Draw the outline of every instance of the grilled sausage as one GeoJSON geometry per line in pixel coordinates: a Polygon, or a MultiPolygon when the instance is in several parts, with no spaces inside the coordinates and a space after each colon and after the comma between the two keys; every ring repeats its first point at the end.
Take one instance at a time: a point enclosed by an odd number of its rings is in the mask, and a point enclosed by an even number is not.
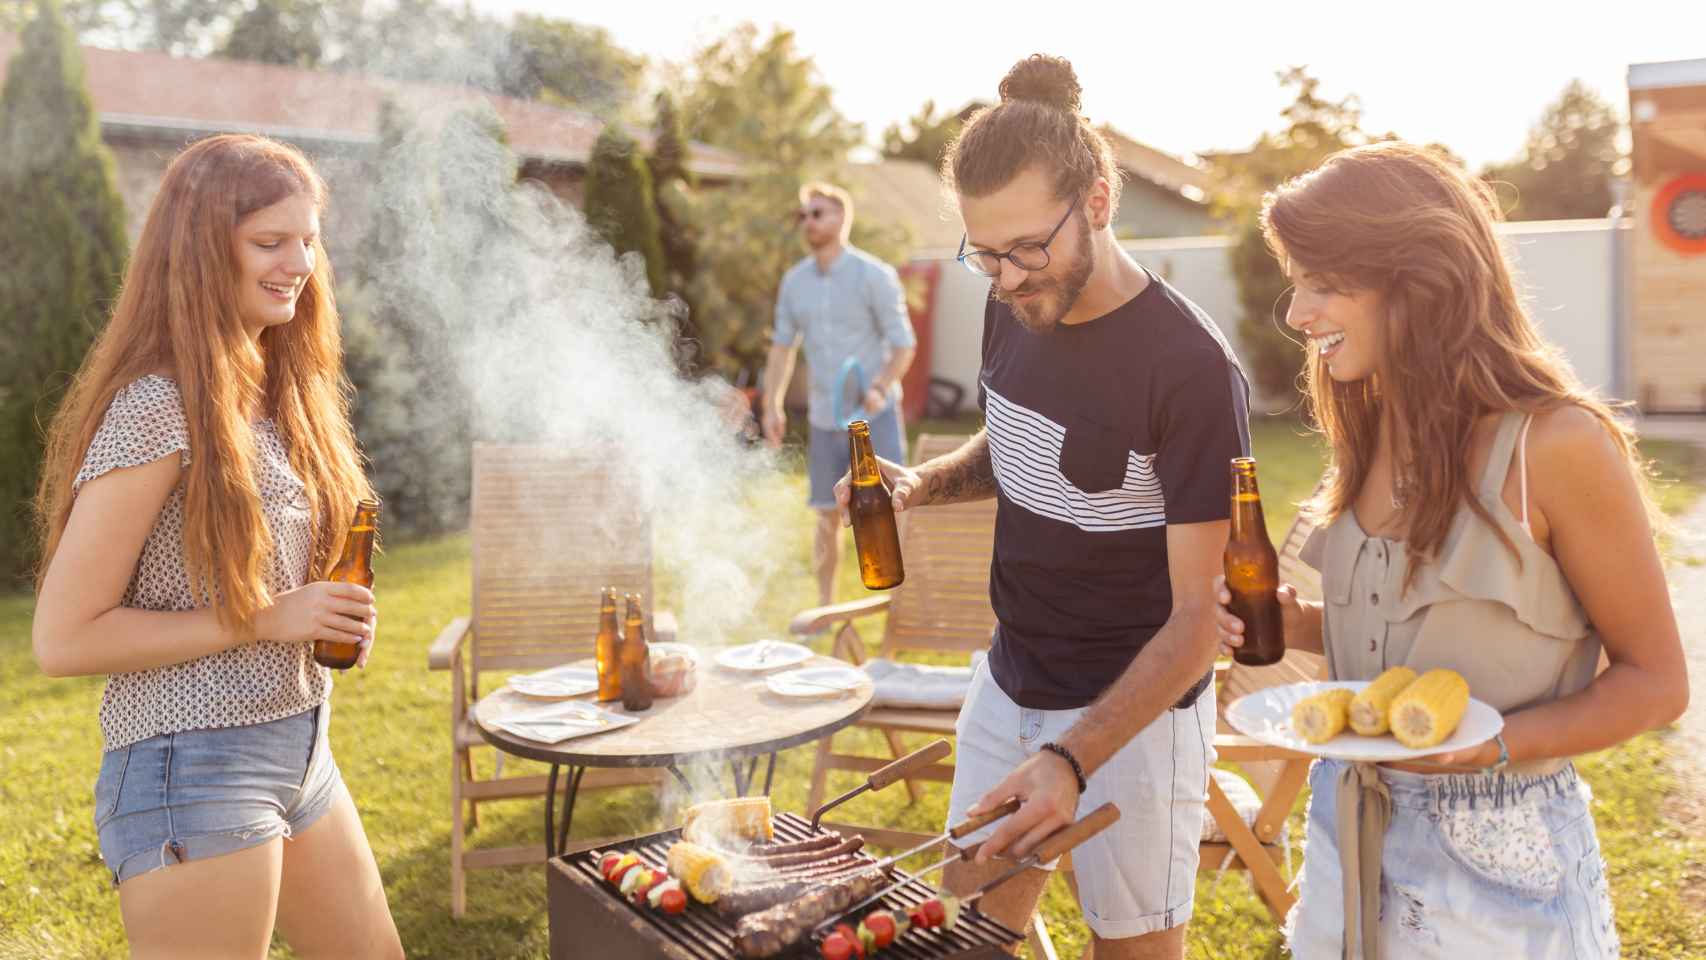
{"type": "Polygon", "coordinates": [[[823,862],[853,854],[862,848],[864,841],[863,837],[854,836],[827,848],[754,858],[764,865],[780,870],[823,862]]]}
{"type": "Polygon", "coordinates": [[[842,840],[840,833],[830,831],[800,841],[765,843],[754,845],[745,854],[757,858],[765,858],[778,855],[791,854],[823,849],[834,846],[842,840]]]}
{"type": "Polygon", "coordinates": [[[777,955],[809,938],[818,924],[838,916],[856,903],[874,894],[886,884],[888,878],[879,870],[867,870],[842,880],[816,887],[796,899],[741,918],[736,925],[734,946],[745,960],[763,960],[777,955]]]}

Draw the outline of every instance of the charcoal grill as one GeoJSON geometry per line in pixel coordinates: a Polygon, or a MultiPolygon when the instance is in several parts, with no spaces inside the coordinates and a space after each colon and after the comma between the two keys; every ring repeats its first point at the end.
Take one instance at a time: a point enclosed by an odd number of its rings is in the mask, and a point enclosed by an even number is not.
{"type": "MultiPolygon", "coordinates": [[[[595,853],[591,850],[549,860],[547,875],[551,959],[588,958],[595,960],[739,960],[733,944],[735,923],[709,907],[690,900],[686,913],[672,916],[634,904],[601,878],[595,853]]],[[[963,912],[953,931],[912,929],[876,955],[884,960],[929,960],[1006,957],[1005,948],[1020,941],[1022,935],[974,910],[963,912]]],[[[676,828],[601,847],[597,852],[633,852],[647,863],[660,868],[666,864],[668,848],[681,838],[676,828]]],[[[908,882],[884,897],[881,907],[902,912],[937,894],[935,888],[896,869],[894,879],[908,882]]],[[[817,834],[808,820],[787,812],[772,817],[775,838],[780,842],[804,840],[817,834]]],[[[795,958],[816,956],[817,943],[812,941],[784,955],[795,958]]],[[[877,860],[862,852],[859,858],[873,864],[877,860]]]]}

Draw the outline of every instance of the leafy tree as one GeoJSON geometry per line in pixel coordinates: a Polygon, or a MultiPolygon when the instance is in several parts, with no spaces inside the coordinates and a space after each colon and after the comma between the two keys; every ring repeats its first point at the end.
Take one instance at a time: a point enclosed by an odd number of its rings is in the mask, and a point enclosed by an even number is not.
{"type": "Polygon", "coordinates": [[[319,65],[323,52],[320,36],[320,7],[306,0],[260,0],[237,19],[217,55],[225,58],[311,68],[319,65]]]}
{"type": "Polygon", "coordinates": [[[980,101],[973,101],[956,113],[937,116],[935,101],[927,100],[918,113],[909,119],[904,129],[899,125],[891,125],[885,130],[882,152],[884,157],[919,161],[935,167],[940,165],[948,145],[963,127],[970,116],[987,105],[980,101]]]}
{"type": "Polygon", "coordinates": [[[1276,320],[1284,312],[1284,297],[1289,285],[1262,238],[1258,220],[1262,194],[1292,177],[1310,170],[1335,151],[1372,140],[1362,129],[1360,104],[1355,96],[1333,101],[1321,96],[1319,80],[1299,66],[1278,73],[1280,84],[1294,92],[1294,99],[1281,113],[1287,125],[1279,131],[1264,133],[1247,152],[1211,159],[1218,181],[1217,209],[1232,221],[1233,246],[1228,250],[1242,308],[1237,327],[1254,386],[1261,392],[1282,397],[1292,389],[1302,361],[1302,353],[1276,320]]]}
{"type": "Polygon", "coordinates": [[[123,203],[116,185],[113,159],[101,141],[98,123],[85,83],[80,53],[55,0],[37,0],[37,14],[25,29],[0,94],[0,266],[0,574],[10,577],[27,570],[33,558],[26,505],[37,483],[43,444],[41,426],[50,420],[67,379],[78,368],[116,295],[127,253],[123,203]]]}
{"type": "Polygon", "coordinates": [[[667,283],[664,258],[659,236],[659,222],[649,169],[643,160],[633,139],[616,123],[606,125],[595,144],[588,164],[585,185],[585,210],[588,222],[609,242],[618,254],[637,252],[642,257],[651,291],[655,296],[664,293],[667,283]]]}
{"type": "Polygon", "coordinates": [[[509,95],[562,103],[605,117],[619,116],[634,98],[645,70],[645,60],[615,45],[606,29],[536,15],[518,14],[509,31],[509,57],[502,74],[503,91],[509,95]]]}
{"type": "Polygon", "coordinates": [[[1615,108],[1578,79],[1572,80],[1550,105],[1528,135],[1522,156],[1510,163],[1489,165],[1482,174],[1484,179],[1514,187],[1515,201],[1508,214],[1512,220],[1532,220],[1604,217],[1613,203],[1612,182],[1628,165],[1618,142],[1624,125],[1615,108]]]}
{"type": "MultiPolygon", "coordinates": [[[[673,86],[682,91],[682,113],[694,139],[737,152],[743,159],[743,176],[727,187],[699,192],[691,214],[699,233],[700,268],[694,301],[700,308],[700,344],[709,361],[727,376],[755,373],[764,360],[780,277],[804,252],[791,223],[800,184],[813,179],[837,179],[849,152],[863,140],[863,129],[840,114],[810,57],[798,51],[793,33],[780,28],[765,36],[747,23],[695,53],[673,86]]],[[[897,263],[904,249],[905,237],[856,219],[852,242],[875,255],[897,263]]]]}

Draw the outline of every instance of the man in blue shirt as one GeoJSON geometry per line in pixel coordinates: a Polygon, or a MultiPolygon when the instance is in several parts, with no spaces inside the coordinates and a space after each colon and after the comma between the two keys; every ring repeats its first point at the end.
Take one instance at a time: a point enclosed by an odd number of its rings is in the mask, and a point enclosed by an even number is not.
{"type": "Polygon", "coordinates": [[[839,187],[815,182],[802,188],[797,218],[810,253],[784,275],[779,290],[772,343],[765,372],[762,425],[765,439],[773,447],[780,446],[786,425],[783,401],[799,349],[803,344],[810,373],[808,461],[810,480],[809,506],[819,512],[814,545],[814,564],[821,604],[830,604],[842,540],[833,486],[849,467],[847,420],[868,419],[875,453],[885,459],[904,464],[904,429],[900,414],[901,380],[915,357],[916,337],[910,323],[904,291],[894,268],[847,243],[854,215],[851,197],[839,187]]]}

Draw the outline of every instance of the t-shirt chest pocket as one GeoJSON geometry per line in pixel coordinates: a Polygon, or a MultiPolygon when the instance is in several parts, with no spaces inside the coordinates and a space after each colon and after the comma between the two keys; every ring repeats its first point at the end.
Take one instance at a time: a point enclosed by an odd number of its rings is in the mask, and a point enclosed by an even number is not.
{"type": "Polygon", "coordinates": [[[1121,488],[1125,482],[1131,448],[1129,436],[1124,432],[1082,415],[1067,418],[1058,466],[1066,480],[1079,490],[1088,493],[1104,492],[1121,488]]]}

